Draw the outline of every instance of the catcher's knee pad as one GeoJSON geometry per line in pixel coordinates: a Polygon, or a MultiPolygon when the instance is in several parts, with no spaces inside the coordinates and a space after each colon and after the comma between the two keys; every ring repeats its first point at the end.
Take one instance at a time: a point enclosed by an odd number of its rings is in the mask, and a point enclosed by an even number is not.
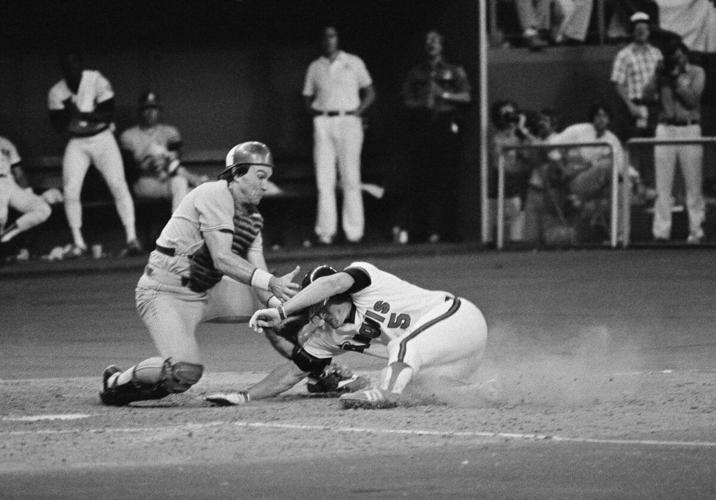
{"type": "Polygon", "coordinates": [[[161,387],[172,393],[179,393],[187,391],[190,387],[198,382],[203,373],[203,365],[186,362],[174,362],[171,358],[167,358],[163,363],[161,387]]]}

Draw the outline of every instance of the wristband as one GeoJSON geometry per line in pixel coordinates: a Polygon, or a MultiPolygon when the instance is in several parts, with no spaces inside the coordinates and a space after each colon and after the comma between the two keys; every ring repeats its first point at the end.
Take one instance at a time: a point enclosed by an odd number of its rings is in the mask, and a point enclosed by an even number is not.
{"type": "Polygon", "coordinates": [[[279,299],[274,295],[273,295],[267,300],[266,305],[269,307],[277,307],[281,305],[282,305],[282,303],[280,299],[279,299]]]}
{"type": "Polygon", "coordinates": [[[286,313],[282,304],[276,307],[276,308],[279,314],[279,316],[282,321],[286,319],[287,317],[286,313]]]}
{"type": "Polygon", "coordinates": [[[259,268],[255,268],[251,276],[250,283],[251,286],[262,290],[268,290],[269,288],[270,279],[274,276],[268,272],[264,270],[259,268]]]}

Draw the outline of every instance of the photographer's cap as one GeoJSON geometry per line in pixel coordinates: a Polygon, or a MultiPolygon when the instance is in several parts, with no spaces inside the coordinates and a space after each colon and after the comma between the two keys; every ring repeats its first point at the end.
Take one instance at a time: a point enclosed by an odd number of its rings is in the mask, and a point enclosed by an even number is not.
{"type": "Polygon", "coordinates": [[[636,12],[630,17],[630,21],[632,25],[637,24],[635,23],[643,22],[649,24],[650,24],[650,18],[648,14],[644,12],[636,12]]]}

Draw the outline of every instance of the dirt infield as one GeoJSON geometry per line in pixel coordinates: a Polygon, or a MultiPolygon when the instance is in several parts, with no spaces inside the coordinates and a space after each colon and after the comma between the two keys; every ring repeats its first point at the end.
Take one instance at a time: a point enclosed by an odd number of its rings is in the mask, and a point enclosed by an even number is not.
{"type": "MultiPolygon", "coordinates": [[[[187,497],[200,483],[209,497],[284,497],[297,492],[340,497],[462,496],[561,497],[674,497],[707,498],[716,492],[716,379],[713,300],[716,295],[716,260],[709,251],[638,252],[574,252],[535,254],[473,254],[373,261],[416,283],[454,291],[483,308],[490,330],[488,352],[476,382],[496,377],[502,389],[497,402],[487,402],[457,381],[422,381],[400,407],[387,410],[342,410],[335,399],[309,397],[301,385],[279,398],[226,409],[209,406],[201,397],[209,392],[245,388],[282,359],[245,326],[205,325],[199,333],[208,373],[190,392],[130,408],[106,408],[98,403],[99,373],[109,361],[126,365],[153,353],[151,344],[132,308],[131,295],[135,272],[7,280],[0,283],[0,298],[3,304],[3,349],[0,355],[0,496],[10,498],[36,495],[93,497],[98,494],[120,497],[134,490],[112,476],[122,472],[171,479],[171,485],[185,484],[187,497]],[[371,478],[353,476],[323,495],[319,485],[334,484],[334,472],[311,470],[312,463],[343,464],[351,471],[371,474],[371,478]],[[222,481],[232,485],[237,469],[253,473],[251,496],[221,490],[222,481]],[[190,471],[221,471],[227,471],[213,487],[190,471]],[[67,474],[67,490],[52,490],[53,474],[67,474]],[[287,470],[305,470],[311,471],[304,484],[287,470]],[[553,478],[548,489],[539,489],[539,473],[553,478]],[[450,473],[440,466],[462,456],[450,473]],[[413,462],[418,456],[432,464],[428,470],[413,462]],[[258,482],[269,469],[273,480],[258,482]]],[[[375,379],[383,362],[351,353],[347,364],[375,379]]]]}

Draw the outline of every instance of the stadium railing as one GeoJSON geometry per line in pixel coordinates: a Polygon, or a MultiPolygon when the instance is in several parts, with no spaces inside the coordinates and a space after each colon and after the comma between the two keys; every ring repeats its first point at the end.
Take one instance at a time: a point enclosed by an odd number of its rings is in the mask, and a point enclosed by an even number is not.
{"type": "MultiPolygon", "coordinates": [[[[548,151],[563,150],[574,148],[597,147],[605,147],[609,149],[609,155],[614,159],[614,152],[612,146],[606,142],[585,142],[581,143],[537,144],[503,146],[498,161],[498,165],[496,221],[496,249],[501,251],[504,247],[505,191],[505,165],[504,154],[509,151],[532,150],[544,150],[548,151]]],[[[623,167],[612,160],[612,167],[610,200],[609,247],[616,248],[618,244],[618,228],[617,219],[619,211],[618,202],[619,174],[623,167]]],[[[623,187],[625,193],[629,193],[630,187],[628,176],[624,176],[623,187]]],[[[487,219],[488,226],[492,228],[492,221],[487,219]]],[[[494,215],[489,213],[490,218],[494,215]]],[[[482,243],[489,243],[488,240],[482,243]]]]}

